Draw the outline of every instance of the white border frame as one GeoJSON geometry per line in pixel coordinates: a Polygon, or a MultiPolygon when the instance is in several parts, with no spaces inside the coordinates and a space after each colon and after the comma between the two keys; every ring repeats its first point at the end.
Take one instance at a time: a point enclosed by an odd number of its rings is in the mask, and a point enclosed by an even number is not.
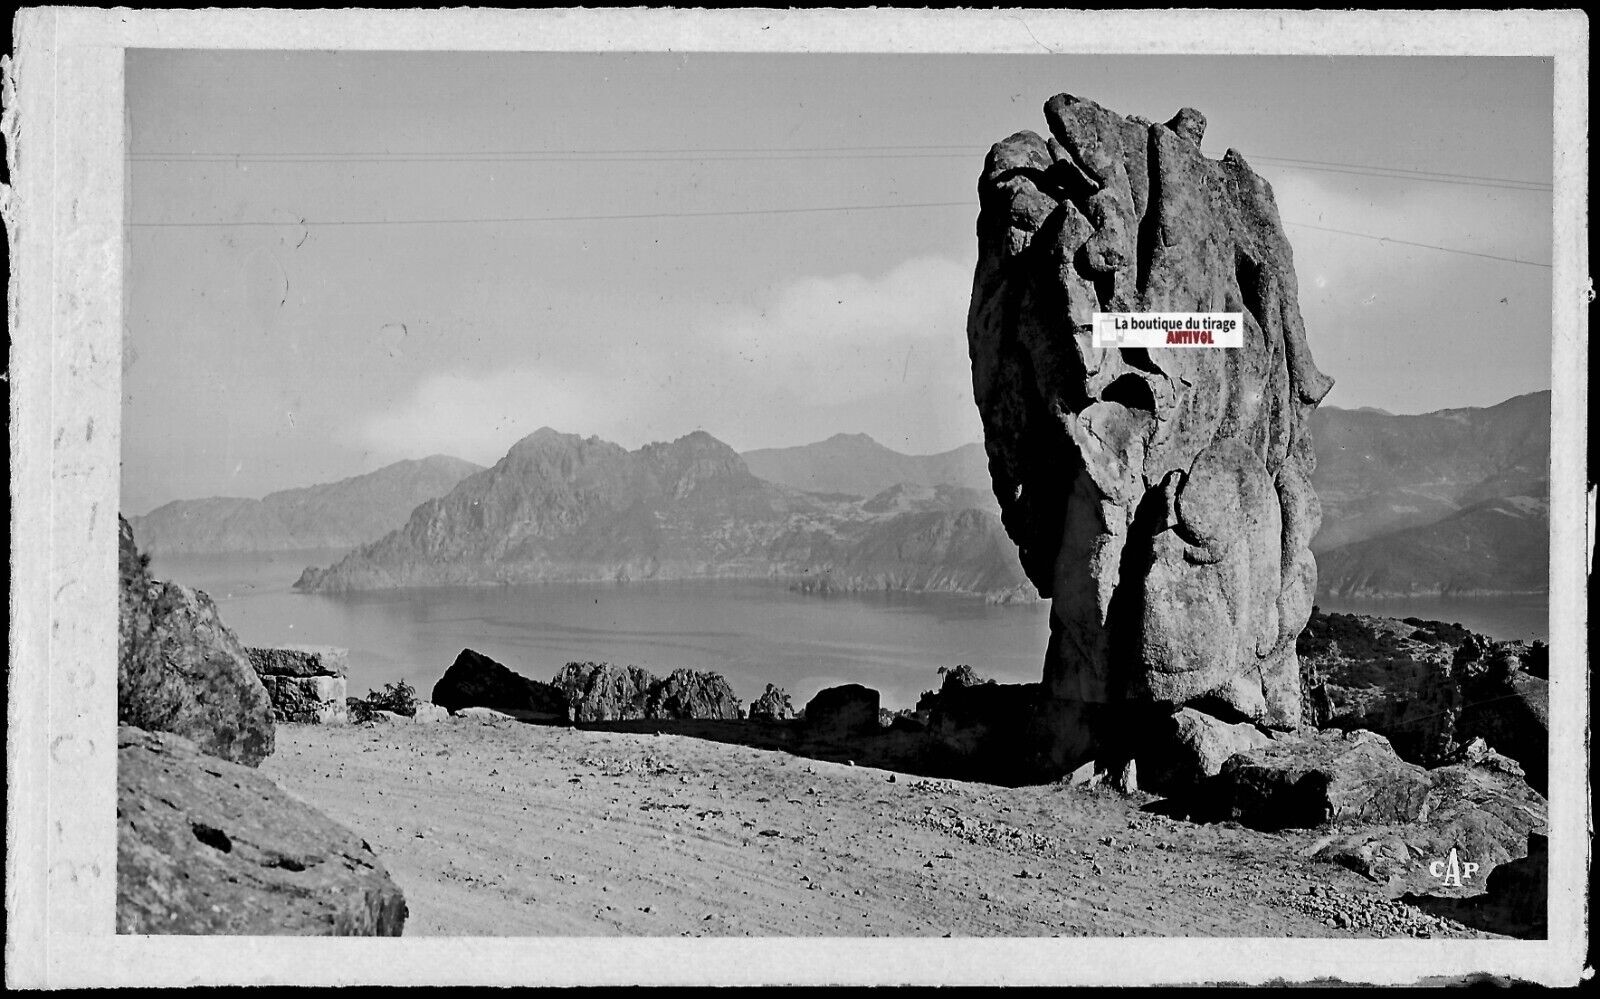
{"type": "Polygon", "coordinates": [[[1132,983],[1335,979],[1391,983],[1483,972],[1564,985],[1578,981],[1586,948],[1589,845],[1586,557],[1592,549],[1592,497],[1586,500],[1587,352],[1588,19],[1581,12],[899,11],[148,11],[35,8],[17,15],[17,52],[6,73],[4,128],[13,184],[2,196],[15,264],[9,295],[12,335],[12,621],[8,748],[6,980],[17,986],[238,983],[576,984],[581,983],[1132,983]],[[1551,552],[1551,939],[1546,941],[1341,941],[1286,939],[1151,939],[790,939],[402,938],[398,940],[115,936],[114,931],[116,518],[119,496],[124,171],[123,51],[128,48],[588,51],[596,50],[1355,55],[1525,55],[1555,59],[1551,552]]]}

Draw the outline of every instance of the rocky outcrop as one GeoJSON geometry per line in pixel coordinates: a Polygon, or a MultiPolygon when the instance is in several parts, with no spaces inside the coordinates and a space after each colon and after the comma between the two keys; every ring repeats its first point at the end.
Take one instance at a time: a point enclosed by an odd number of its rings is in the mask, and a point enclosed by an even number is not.
{"type": "Polygon", "coordinates": [[[677,669],[652,687],[646,711],[647,717],[658,719],[710,719],[735,720],[741,717],[741,703],[724,677],[713,672],[677,669]]]}
{"type": "Polygon", "coordinates": [[[484,707],[526,721],[565,721],[567,717],[567,698],[556,687],[524,677],[487,656],[470,649],[464,649],[432,689],[431,702],[455,713],[465,708],[484,707]]]}
{"type": "Polygon", "coordinates": [[[122,726],[118,734],[118,822],[116,931],[125,934],[357,935],[399,936],[407,914],[405,899],[365,841],[289,795],[252,769],[213,758],[183,737],[122,726]]]}
{"type": "Polygon", "coordinates": [[[880,692],[858,684],[848,684],[822,689],[804,707],[804,719],[807,732],[814,738],[839,739],[878,733],[880,729],[878,715],[880,704],[880,692]]]}
{"type": "Polygon", "coordinates": [[[1404,759],[1427,766],[1438,765],[1456,751],[1455,726],[1463,702],[1453,666],[1456,650],[1470,635],[1445,625],[1434,631],[1426,622],[1315,612],[1298,640],[1307,705],[1306,722],[1319,728],[1366,729],[1384,735],[1404,759]]]}
{"type": "Polygon", "coordinates": [[[584,723],[648,719],[739,719],[742,706],[725,679],[717,673],[678,669],[663,679],[640,667],[588,662],[567,664],[553,680],[553,686],[566,697],[568,721],[584,723]]]}
{"type": "Polygon", "coordinates": [[[1311,610],[1317,570],[1308,546],[1320,523],[1308,420],[1332,382],[1314,365],[1299,313],[1292,253],[1268,186],[1233,149],[1217,162],[1201,155],[1204,116],[1186,108],[1165,125],[1124,118],[1087,100],[1062,93],[1044,105],[1051,138],[1022,131],[992,147],[980,181],[979,255],[968,325],[975,397],[984,425],[993,488],[1029,579],[1053,604],[1043,680],[1050,698],[1087,705],[1119,702],[1204,703],[1209,713],[1287,730],[1299,724],[1300,693],[1295,641],[1311,610]],[[1187,350],[1097,349],[1091,344],[1092,314],[1111,311],[1232,312],[1244,314],[1244,348],[1187,350]]]}
{"type": "Polygon", "coordinates": [[[583,663],[568,663],[553,679],[553,686],[565,696],[567,719],[576,722],[596,722],[646,719],[652,690],[659,681],[652,673],[640,667],[587,662],[583,663]]]}
{"type": "Polygon", "coordinates": [[[779,721],[792,720],[795,714],[790,697],[786,691],[768,683],[764,692],[751,704],[748,715],[751,720],[779,721]]]}
{"type": "Polygon", "coordinates": [[[1382,737],[1366,731],[1317,733],[1303,738],[1283,737],[1264,747],[1232,756],[1204,791],[1225,802],[1234,820],[1261,829],[1331,827],[1332,833],[1315,847],[1314,857],[1348,867],[1412,894],[1463,897],[1482,893],[1485,879],[1499,865],[1526,856],[1530,837],[1545,834],[1548,808],[1542,796],[1527,785],[1519,765],[1476,741],[1457,754],[1455,762],[1429,770],[1401,761],[1382,737]],[[1452,881],[1445,876],[1450,862],[1465,874],[1452,881]]]}
{"type": "Polygon", "coordinates": [[[342,724],[348,722],[347,691],[348,651],[339,647],[305,647],[248,648],[247,653],[271,700],[275,719],[280,722],[342,724]]]}
{"type": "Polygon", "coordinates": [[[1267,830],[1316,827],[1330,822],[1412,823],[1424,816],[1432,786],[1426,769],[1400,760],[1384,737],[1366,731],[1314,733],[1304,738],[1287,738],[1230,758],[1223,764],[1215,781],[1215,792],[1227,805],[1232,818],[1246,825],[1267,830]]]}
{"type": "Polygon", "coordinates": [[[1453,624],[1410,617],[1403,620],[1316,611],[1299,640],[1307,722],[1322,728],[1367,729],[1386,736],[1402,758],[1431,767],[1447,762],[1475,737],[1521,764],[1533,789],[1544,792],[1548,775],[1548,681],[1527,671],[1528,667],[1548,673],[1548,648],[1541,643],[1497,642],[1453,624]]]}
{"type": "Polygon", "coordinates": [[[214,603],[204,592],[150,578],[146,561],[136,549],[129,522],[119,517],[118,723],[182,735],[208,754],[254,767],[274,749],[274,726],[271,701],[237,636],[221,621],[214,603]]]}
{"type": "Polygon", "coordinates": [[[1514,763],[1492,753],[1428,771],[1429,786],[1423,816],[1407,823],[1361,824],[1339,831],[1315,856],[1356,870],[1372,879],[1396,884],[1414,895],[1456,897],[1480,895],[1498,866],[1528,855],[1530,838],[1543,836],[1548,826],[1547,805],[1542,796],[1528,787],[1514,763]],[[1454,884],[1442,874],[1452,857],[1462,875],[1454,884]]]}

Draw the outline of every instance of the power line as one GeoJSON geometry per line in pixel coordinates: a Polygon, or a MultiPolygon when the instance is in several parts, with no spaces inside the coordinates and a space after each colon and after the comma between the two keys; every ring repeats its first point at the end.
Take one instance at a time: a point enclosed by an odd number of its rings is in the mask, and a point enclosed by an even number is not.
{"type": "MultiPolygon", "coordinates": [[[[323,153],[233,153],[213,152],[132,154],[127,158],[132,162],[215,163],[358,164],[362,163],[673,162],[698,162],[714,159],[733,161],[761,160],[766,161],[847,159],[941,159],[981,155],[983,150],[962,145],[800,147],[750,147],[598,150],[594,149],[491,151],[460,153],[376,152],[323,153]]],[[[1277,164],[1286,168],[1425,182],[1537,191],[1551,191],[1552,185],[1536,181],[1405,168],[1263,155],[1247,159],[1277,164]]]]}
{"type": "MultiPolygon", "coordinates": [[[[561,155],[705,154],[895,151],[947,150],[964,154],[983,152],[981,148],[962,143],[906,145],[902,144],[843,146],[637,148],[603,149],[487,150],[467,155],[524,156],[561,155]]],[[[451,155],[455,154],[399,152],[383,151],[319,152],[293,151],[244,153],[232,152],[183,152],[129,154],[128,159],[180,159],[193,157],[264,159],[279,157],[300,158],[415,156],[451,155]]]]}
{"type": "Polygon", "coordinates": [[[1279,163],[1310,164],[1327,167],[1336,167],[1379,170],[1411,175],[1426,175],[1436,177],[1464,179],[1520,184],[1548,188],[1552,185],[1541,182],[1512,178],[1492,177],[1436,171],[1425,171],[1408,168],[1303,159],[1267,156],[1261,155],[1246,158],[1279,163]]]}
{"type": "Polygon", "coordinates": [[[955,207],[978,208],[973,201],[808,207],[796,208],[583,215],[479,218],[339,220],[245,221],[165,222],[132,222],[127,225],[136,228],[188,228],[354,226],[460,224],[487,224],[624,220],[796,214],[853,211],[955,207]]]}
{"type": "MultiPolygon", "coordinates": [[[[518,224],[529,223],[726,217],[962,207],[977,208],[973,201],[827,206],[791,208],[550,216],[415,219],[325,220],[302,219],[287,221],[262,220],[165,222],[129,222],[128,228],[167,229],[289,227],[337,227],[468,224],[518,224]]],[[[1549,268],[1551,264],[1323,226],[1284,219],[1284,224],[1355,237],[1507,262],[1549,268]]]]}
{"type": "MultiPolygon", "coordinates": [[[[1415,181],[1460,186],[1468,186],[1539,192],[1548,192],[1552,190],[1551,185],[1540,185],[1530,182],[1514,181],[1502,183],[1491,179],[1457,179],[1445,176],[1438,177],[1349,169],[1331,166],[1317,166],[1297,164],[1274,164],[1283,169],[1335,173],[1401,181],[1415,181]]],[[[1262,161],[1267,161],[1266,157],[1257,157],[1262,161]]]]}
{"type": "Polygon", "coordinates": [[[1553,265],[1549,263],[1495,255],[1403,239],[1316,225],[1284,219],[1284,224],[1326,232],[1390,243],[1429,249],[1499,261],[1526,265],[1550,269],[1553,265]]]}

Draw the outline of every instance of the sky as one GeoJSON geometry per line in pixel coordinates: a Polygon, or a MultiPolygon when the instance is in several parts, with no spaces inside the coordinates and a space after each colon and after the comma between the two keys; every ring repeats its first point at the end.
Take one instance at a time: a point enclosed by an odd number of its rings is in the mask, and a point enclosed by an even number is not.
{"type": "Polygon", "coordinates": [[[934,453],[981,439],[964,333],[975,257],[976,180],[989,145],[1020,129],[1049,134],[1040,108],[1056,92],[1078,93],[1116,111],[1164,121],[1185,104],[1208,116],[1203,152],[1215,159],[1234,147],[1271,183],[1295,253],[1303,318],[1316,363],[1337,382],[1324,404],[1408,413],[1490,404],[1550,386],[1552,64],[1544,58],[843,55],[247,52],[136,50],[127,53],[128,205],[123,376],[123,512],[135,514],[180,497],[248,496],[361,474],[397,460],[447,453],[488,465],[541,425],[636,447],[703,429],[741,451],[862,432],[903,453],[934,453]]]}

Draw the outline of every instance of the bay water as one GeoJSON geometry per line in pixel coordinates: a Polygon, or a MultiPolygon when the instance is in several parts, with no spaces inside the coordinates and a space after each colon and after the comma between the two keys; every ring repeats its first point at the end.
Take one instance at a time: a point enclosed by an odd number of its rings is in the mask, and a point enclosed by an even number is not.
{"type": "MultiPolygon", "coordinates": [[[[821,596],[795,593],[778,581],[694,581],[524,585],[393,590],[334,595],[297,593],[291,586],[306,566],[329,566],[344,553],[320,550],[277,553],[153,557],[152,574],[204,590],[217,602],[223,619],[247,645],[333,645],[349,649],[349,695],[358,696],[403,678],[425,698],[461,649],[472,648],[531,678],[548,681],[569,661],[591,661],[642,666],[661,676],[679,666],[722,673],[745,704],[759,696],[769,682],[788,690],[797,709],[821,688],[854,681],[879,690],[886,708],[912,707],[920,693],[940,685],[939,667],[970,664],[979,675],[1005,682],[1038,681],[1048,636],[1047,603],[997,606],[966,596],[888,592],[821,596]]],[[[1449,600],[1321,602],[1323,609],[1454,622],[1499,639],[1547,639],[1547,601],[1543,596],[1449,600]]]]}

